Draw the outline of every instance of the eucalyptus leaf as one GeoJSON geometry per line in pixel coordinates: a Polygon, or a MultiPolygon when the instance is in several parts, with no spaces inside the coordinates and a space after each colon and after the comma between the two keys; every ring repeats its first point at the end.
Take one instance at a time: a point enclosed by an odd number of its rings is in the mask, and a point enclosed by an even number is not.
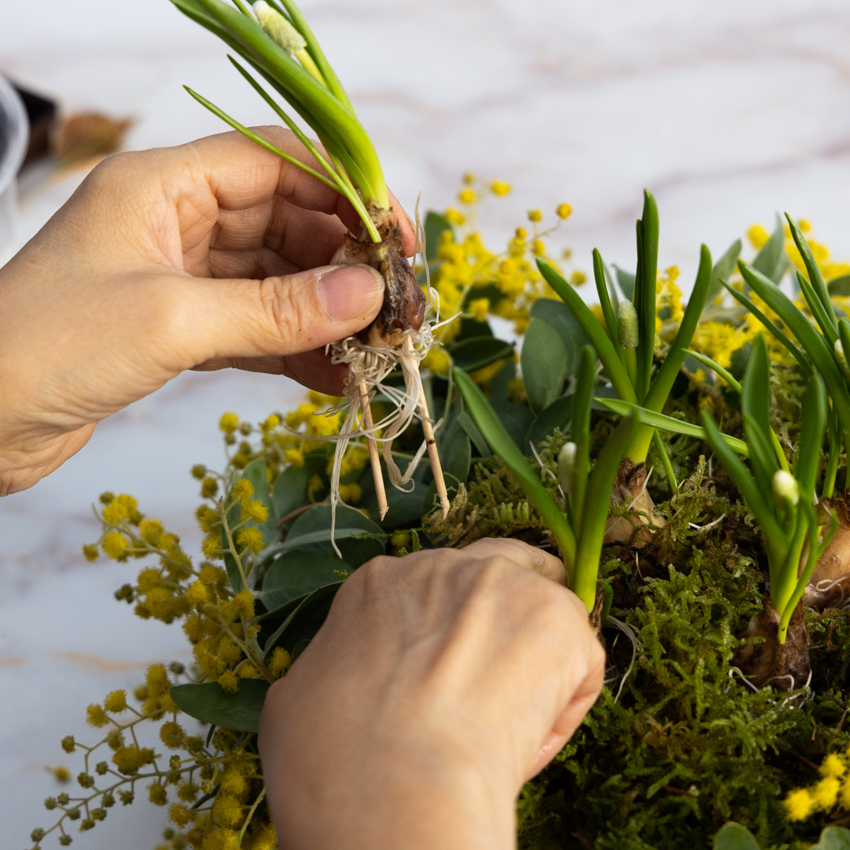
{"type": "Polygon", "coordinates": [[[270,612],[294,600],[308,595],[319,588],[331,584],[337,583],[340,579],[336,573],[351,569],[334,555],[308,550],[295,550],[283,554],[270,565],[264,579],[261,600],[270,612]]]}
{"type": "Polygon", "coordinates": [[[471,460],[471,447],[470,440],[463,427],[455,415],[449,423],[441,428],[437,435],[438,448],[443,470],[454,476],[458,480],[465,481],[469,472],[471,460]]]}
{"type": "Polygon", "coordinates": [[[492,407],[504,427],[515,444],[522,445],[525,441],[525,436],[535,417],[529,407],[508,400],[500,402],[494,401],[492,407]]]}
{"type": "Polygon", "coordinates": [[[733,821],[725,823],[714,837],[713,850],[760,850],[760,845],[751,832],[743,825],[733,821]]]}
{"type": "Polygon", "coordinates": [[[636,401],[635,390],[630,377],[613,344],[593,313],[573,287],[557,271],[552,265],[538,257],[536,264],[544,278],[560,297],[568,311],[580,325],[587,341],[576,352],[576,357],[585,344],[590,344],[601,361],[608,377],[617,390],[618,396],[630,401],[636,401]]]}
{"type": "MultiPolygon", "coordinates": [[[[334,537],[346,563],[355,568],[369,559],[385,553],[384,536],[380,526],[355,509],[340,505],[337,509],[334,537]]],[[[329,505],[317,505],[304,513],[296,519],[284,541],[267,553],[277,555],[297,549],[306,549],[333,554],[334,550],[331,541],[331,509],[329,505]]]]}
{"type": "Polygon", "coordinates": [[[228,729],[245,732],[258,732],[260,717],[267,692],[270,684],[262,679],[240,679],[239,690],[233,694],[226,693],[218,683],[188,684],[173,686],[168,693],[181,710],[190,716],[207,723],[228,729]]]}
{"type": "Polygon", "coordinates": [[[788,267],[789,261],[785,249],[785,229],[781,217],[777,214],[775,228],[768,241],[762,246],[751,265],[757,270],[778,285],[788,267]]]}
{"type": "Polygon", "coordinates": [[[513,355],[513,345],[492,336],[483,336],[466,339],[448,346],[447,351],[451,357],[455,366],[468,372],[480,369],[513,355]]]}
{"type": "Polygon", "coordinates": [[[827,288],[831,296],[836,297],[850,297],[850,275],[842,275],[827,282],[827,288]]]}
{"type": "Polygon", "coordinates": [[[494,405],[510,399],[509,385],[516,379],[518,372],[518,365],[513,357],[505,360],[503,364],[489,381],[489,393],[494,405]]]}
{"type": "Polygon", "coordinates": [[[313,475],[318,473],[326,467],[328,457],[324,452],[311,452],[304,456],[304,464],[300,467],[291,464],[279,475],[275,482],[272,493],[272,500],[275,513],[278,519],[283,519],[293,511],[308,504],[307,489],[309,481],[313,475]]]}
{"type": "Polygon", "coordinates": [[[573,395],[566,395],[557,399],[539,413],[529,428],[526,438],[527,442],[535,445],[548,437],[557,429],[564,431],[571,420],[573,395]]]}
{"type": "Polygon", "coordinates": [[[445,231],[454,232],[451,223],[443,216],[430,210],[426,215],[424,227],[425,233],[425,240],[426,258],[429,262],[436,259],[442,235],[445,231]]]}
{"type": "Polygon", "coordinates": [[[821,834],[818,843],[810,848],[810,850],[850,850],[850,830],[841,827],[829,826],[824,829],[821,834]]]}
{"type": "Polygon", "coordinates": [[[540,319],[532,318],[525,333],[521,353],[521,362],[524,387],[532,410],[536,415],[546,408],[561,395],[566,377],[573,372],[572,352],[567,350],[558,333],[553,327],[540,319]]]}
{"type": "Polygon", "coordinates": [[[722,280],[727,280],[734,270],[742,249],[742,243],[739,238],[730,246],[713,267],[705,303],[710,305],[722,289],[722,280]]]}
{"type": "Polygon", "coordinates": [[[567,371],[567,377],[571,377],[575,372],[579,354],[584,346],[588,344],[588,339],[580,324],[570,309],[563,301],[545,298],[536,300],[532,305],[530,312],[531,319],[537,319],[546,323],[556,330],[570,358],[567,371]]]}
{"type": "Polygon", "coordinates": [[[461,316],[459,322],[459,329],[453,340],[454,344],[467,339],[479,337],[494,337],[492,329],[487,321],[480,321],[473,317],[469,316],[461,316]]]}
{"type": "MultiPolygon", "coordinates": [[[[412,477],[413,489],[400,490],[392,486],[386,487],[388,510],[386,516],[380,522],[381,529],[391,529],[399,526],[418,522],[421,515],[422,502],[427,488],[425,480],[429,473],[429,466],[424,462],[419,464],[412,477]]],[[[379,517],[379,512],[371,465],[366,465],[359,482],[363,490],[363,496],[359,505],[367,511],[371,517],[379,517]]],[[[381,457],[380,462],[384,481],[388,483],[389,477],[384,460],[381,457]]],[[[401,466],[406,465],[407,459],[396,456],[397,463],[401,466]]]]}
{"type": "Polygon", "coordinates": [[[267,637],[263,636],[271,629],[264,629],[261,633],[261,640],[264,640],[263,647],[267,656],[278,645],[291,652],[299,641],[312,638],[324,622],[335,595],[343,581],[339,580],[334,583],[320,587],[308,595],[286,606],[286,616],[276,630],[267,637]]]}
{"type": "Polygon", "coordinates": [[[492,454],[486,442],[472,419],[467,412],[464,411],[458,415],[457,420],[480,454],[484,458],[490,458],[492,454]]]}
{"type": "Polygon", "coordinates": [[[636,276],[614,264],[613,266],[615,270],[618,285],[625,298],[631,300],[634,292],[636,280],[636,276]]]}

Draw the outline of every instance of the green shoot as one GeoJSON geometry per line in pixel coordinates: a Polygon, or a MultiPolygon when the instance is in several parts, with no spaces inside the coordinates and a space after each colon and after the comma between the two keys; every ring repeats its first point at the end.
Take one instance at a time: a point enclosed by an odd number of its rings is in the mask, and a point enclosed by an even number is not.
{"type": "Polygon", "coordinates": [[[564,445],[559,458],[559,478],[565,493],[567,517],[563,514],[545,488],[526,457],[513,441],[483,394],[469,377],[460,369],[454,369],[454,379],[470,416],[492,452],[501,459],[513,474],[528,498],[548,526],[556,542],[568,573],[569,585],[591,612],[596,602],[599,563],[610,503],[612,485],[621,459],[636,426],[633,416],[620,423],[598,458],[592,472],[590,468],[590,412],[595,374],[593,350],[588,346],[582,351],[573,401],[571,441],[564,445]]]}
{"type": "Polygon", "coordinates": [[[805,262],[809,278],[797,273],[797,279],[804,298],[818,326],[814,327],[810,319],[779,288],[774,282],[746,263],[738,262],[745,281],[751,288],[779,318],[796,339],[799,346],[789,340],[787,336],[757,310],[751,301],[727,285],[727,289],[764,324],[768,331],[791,352],[806,374],[814,369],[825,384],[832,406],[828,414],[830,439],[828,471],[822,495],[831,496],[833,491],[841,439],[846,450],[850,443],[850,372],[847,368],[844,339],[850,342],[850,326],[844,318],[838,321],[828,290],[812,253],[798,226],[789,215],[788,219],[794,240],[805,262]]]}
{"type": "Polygon", "coordinates": [[[235,129],[333,188],[350,201],[373,241],[382,241],[369,212],[370,203],[383,210],[389,209],[389,197],[378,157],[370,139],[355,115],[351,102],[320,48],[319,44],[293,0],[282,0],[282,6],[260,0],[255,8],[256,18],[240,0],[234,0],[236,9],[218,0],[171,0],[178,9],[219,37],[248,62],[316,133],[326,153],[322,155],[251,75],[234,61],[241,74],[295,133],[325,171],[327,176],[274,147],[197,93],[187,89],[195,99],[235,129]]]}
{"type": "MultiPolygon", "coordinates": [[[[539,269],[548,283],[568,306],[590,341],[620,401],[660,415],[683,363],[712,283],[711,256],[706,246],[702,245],[696,282],[679,328],[665,355],[662,365],[653,373],[654,357],[658,341],[656,335],[656,285],[659,225],[655,200],[649,192],[645,192],[643,215],[637,224],[638,261],[633,299],[620,301],[616,317],[608,294],[604,263],[598,251],[594,252],[594,276],[600,303],[609,335],[605,333],[594,315],[578,294],[551,265],[542,260],[537,261],[539,269]]],[[[636,464],[645,461],[657,427],[645,417],[639,418],[624,455],[636,464]]],[[[674,490],[676,486],[672,468],[661,444],[662,460],[674,490]]]]}
{"type": "Polygon", "coordinates": [[[707,441],[755,516],[763,535],[768,562],[771,601],[779,616],[778,641],[784,644],[791,617],[814,567],[830,540],[835,528],[834,517],[831,530],[820,543],[820,531],[813,505],[827,415],[826,395],[821,379],[813,374],[803,397],[800,451],[794,475],[781,467],[772,448],[770,436],[769,358],[764,338],[760,336],[754,344],[742,385],[742,410],[746,440],[750,450],[750,472],[730,448],[711,416],[704,411],[702,415],[707,441]],[[801,558],[808,544],[808,555],[801,571],[801,558]]]}

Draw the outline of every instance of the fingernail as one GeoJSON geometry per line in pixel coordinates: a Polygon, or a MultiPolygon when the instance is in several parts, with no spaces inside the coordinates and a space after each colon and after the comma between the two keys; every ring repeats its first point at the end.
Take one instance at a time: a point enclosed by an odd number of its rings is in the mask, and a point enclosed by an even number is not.
{"type": "Polygon", "coordinates": [[[338,267],[323,275],[319,280],[318,287],[319,296],[328,315],[334,321],[346,322],[361,318],[365,319],[373,316],[382,303],[384,291],[384,281],[377,271],[364,265],[338,267]]]}

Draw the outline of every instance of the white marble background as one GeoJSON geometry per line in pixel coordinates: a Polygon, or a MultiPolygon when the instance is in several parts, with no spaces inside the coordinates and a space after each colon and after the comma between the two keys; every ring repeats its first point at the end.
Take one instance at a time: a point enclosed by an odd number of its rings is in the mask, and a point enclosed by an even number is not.
{"type": "MultiPolygon", "coordinates": [[[[303,6],[373,137],[392,187],[410,210],[421,190],[425,208],[450,205],[464,171],[512,182],[515,192],[482,212],[486,232],[501,240],[531,207],[552,208],[566,199],[575,211],[563,233],[585,269],[594,245],[611,261],[632,265],[634,224],[644,186],[657,194],[662,224],[661,266],[678,263],[687,279],[694,273],[700,240],[719,254],[754,221],[770,224],[776,210],[807,218],[838,258],[850,258],[850,7],[845,0],[715,0],[711,4],[677,0],[512,0],[303,0],[303,6]]],[[[295,402],[301,390],[281,378],[227,374],[187,375],[99,427],[88,448],[35,489],[0,501],[0,847],[24,848],[31,828],[51,822],[40,801],[60,790],[43,768],[59,762],[80,769],[58,748],[61,736],[82,731],[85,705],[117,687],[132,687],[148,662],[187,656],[179,630],[137,620],[110,595],[131,573],[119,564],[83,562],[79,545],[97,535],[88,506],[104,488],[136,494],[145,512],[167,519],[192,545],[196,488],[187,471],[195,461],[215,465],[221,459],[216,417],[228,408],[254,420],[295,402]]],[[[0,9],[0,70],[74,108],[94,108],[137,117],[127,145],[136,148],[178,143],[222,128],[179,88],[187,82],[248,124],[269,121],[270,115],[229,67],[221,45],[162,0],[42,0],[37,4],[3,0],[0,9]]],[[[164,817],[138,803],[77,840],[74,846],[148,848],[156,844],[164,817]]],[[[41,169],[22,181],[21,236],[33,234],[73,190],[81,174],[55,178],[41,169]]]]}

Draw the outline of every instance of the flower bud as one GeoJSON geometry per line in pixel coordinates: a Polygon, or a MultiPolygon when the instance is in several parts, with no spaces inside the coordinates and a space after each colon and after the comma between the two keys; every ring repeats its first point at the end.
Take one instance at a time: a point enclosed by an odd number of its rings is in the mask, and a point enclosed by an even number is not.
{"type": "Polygon", "coordinates": [[[844,377],[850,384],[850,366],[843,348],[842,340],[838,339],[834,345],[835,358],[844,377]]]}
{"type": "Polygon", "coordinates": [[[274,9],[264,0],[258,0],[253,6],[253,10],[261,27],[268,36],[288,53],[293,55],[306,48],[306,41],[289,20],[274,9]]]}
{"type": "Polygon", "coordinates": [[[617,320],[619,341],[622,348],[627,349],[634,349],[638,346],[639,336],[638,317],[634,306],[631,301],[625,299],[619,303],[617,320]]]}
{"type": "Polygon", "coordinates": [[[565,493],[571,494],[572,490],[575,465],[576,452],[577,448],[575,442],[568,442],[563,445],[560,451],[558,458],[558,479],[565,493]]]}
{"type": "Polygon", "coordinates": [[[797,482],[791,474],[783,470],[778,470],[774,475],[772,479],[772,492],[775,505],[779,508],[783,508],[789,504],[793,506],[797,504],[799,500],[799,490],[797,482]]]}

